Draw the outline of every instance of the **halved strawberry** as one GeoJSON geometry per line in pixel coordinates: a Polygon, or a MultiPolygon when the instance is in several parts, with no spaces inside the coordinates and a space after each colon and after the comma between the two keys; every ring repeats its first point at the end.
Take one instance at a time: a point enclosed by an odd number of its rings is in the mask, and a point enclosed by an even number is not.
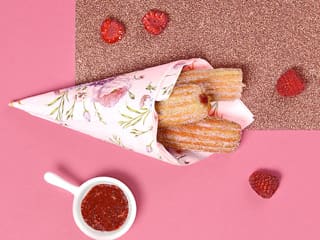
{"type": "Polygon", "coordinates": [[[115,43],[122,39],[123,36],[125,32],[125,28],[123,24],[116,20],[111,18],[108,18],[102,23],[101,28],[101,35],[104,41],[111,44],[114,43],[115,43]]]}
{"type": "Polygon", "coordinates": [[[304,82],[303,80],[294,69],[290,69],[282,75],[281,76],[278,80],[276,86],[276,88],[278,92],[281,96],[295,96],[301,93],[304,89],[304,82]]]}
{"type": "Polygon", "coordinates": [[[142,19],[142,22],[146,30],[150,33],[154,35],[158,35],[166,28],[168,20],[168,17],[166,13],[158,10],[150,10],[150,11],[146,13],[142,19]]]}

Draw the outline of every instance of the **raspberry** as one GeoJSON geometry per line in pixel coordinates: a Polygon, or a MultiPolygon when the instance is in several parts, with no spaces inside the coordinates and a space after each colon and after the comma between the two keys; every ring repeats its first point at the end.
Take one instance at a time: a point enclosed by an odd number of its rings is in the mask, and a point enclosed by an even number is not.
{"type": "Polygon", "coordinates": [[[101,35],[104,41],[110,44],[116,43],[117,42],[122,39],[123,36],[125,32],[125,28],[123,24],[116,20],[114,19],[108,18],[102,23],[101,28],[101,35]]]}
{"type": "Polygon", "coordinates": [[[154,35],[159,35],[166,27],[168,21],[168,17],[167,14],[161,11],[157,10],[150,10],[150,11],[146,13],[142,19],[142,22],[146,30],[150,33],[154,35]]]}
{"type": "Polygon", "coordinates": [[[281,76],[278,80],[276,86],[276,88],[278,92],[281,96],[295,96],[301,93],[304,89],[304,83],[302,79],[295,70],[291,69],[290,69],[282,75],[281,76]]]}
{"type": "Polygon", "coordinates": [[[249,182],[253,190],[259,195],[263,198],[271,198],[278,188],[280,182],[280,178],[266,170],[257,170],[251,174],[249,178],[249,182]]]}

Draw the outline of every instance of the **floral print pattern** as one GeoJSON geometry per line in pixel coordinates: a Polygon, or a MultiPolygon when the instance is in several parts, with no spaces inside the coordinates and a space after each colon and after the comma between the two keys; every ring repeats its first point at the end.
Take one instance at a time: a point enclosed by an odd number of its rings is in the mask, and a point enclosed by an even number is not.
{"type": "MultiPolygon", "coordinates": [[[[161,100],[168,98],[172,92],[177,79],[184,66],[191,67],[195,67],[194,63],[187,60],[183,60],[171,65],[170,71],[168,71],[159,79],[150,78],[150,75],[141,71],[135,73],[112,77],[99,81],[78,86],[69,89],[54,91],[55,98],[46,105],[51,108],[50,115],[55,116],[55,120],[62,122],[73,120],[76,112],[80,111],[83,113],[77,117],[88,123],[99,123],[110,127],[111,134],[104,140],[125,148],[134,148],[134,146],[127,146],[126,139],[131,136],[135,139],[145,138],[144,152],[153,156],[159,159],[167,160],[157,147],[156,135],[157,129],[153,127],[158,120],[158,116],[154,109],[154,104],[156,99],[161,100]],[[118,118],[107,113],[114,113],[113,109],[118,109],[118,118]],[[112,131],[115,126],[115,118],[120,129],[112,131]],[[140,84],[139,89],[134,86],[139,82],[140,84]],[[119,130],[128,134],[119,134],[119,130]],[[158,83],[161,79],[161,84],[158,83]]],[[[177,164],[188,164],[186,153],[180,154],[174,151],[170,150],[172,158],[175,158],[177,164]]],[[[170,162],[174,161],[171,158],[170,162]]]]}
{"type": "Polygon", "coordinates": [[[106,107],[112,107],[116,105],[122,97],[126,95],[126,94],[129,90],[131,86],[130,80],[128,78],[124,78],[118,77],[119,78],[115,78],[111,81],[107,82],[102,85],[95,86],[93,89],[93,100],[100,103],[102,105],[106,107]]]}
{"type": "Polygon", "coordinates": [[[121,120],[118,122],[120,126],[121,126],[124,128],[132,127],[136,125],[141,122],[144,125],[148,116],[149,116],[151,110],[150,109],[145,107],[141,107],[140,109],[136,109],[128,105],[127,104],[126,109],[128,113],[121,113],[121,115],[123,118],[123,120],[121,120]]]}
{"type": "MultiPolygon", "coordinates": [[[[183,60],[119,76],[107,78],[103,80],[55,91],[14,102],[13,105],[30,113],[55,122],[59,124],[85,133],[100,139],[137,152],[162,160],[172,164],[183,165],[193,163],[209,155],[191,152],[180,152],[174,151],[168,152],[161,144],[157,142],[157,130],[158,116],[155,110],[155,101],[159,101],[166,100],[172,92],[177,79],[184,66],[188,66],[195,69],[212,68],[205,60],[199,59],[191,59],[189,60],[183,60]]],[[[219,114],[218,103],[213,103],[211,111],[213,115],[219,114]]]]}

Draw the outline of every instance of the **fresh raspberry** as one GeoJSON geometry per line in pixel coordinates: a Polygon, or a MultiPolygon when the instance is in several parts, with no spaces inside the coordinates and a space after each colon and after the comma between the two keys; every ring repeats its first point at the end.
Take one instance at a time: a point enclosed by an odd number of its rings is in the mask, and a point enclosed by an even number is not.
{"type": "Polygon", "coordinates": [[[125,32],[125,28],[123,24],[116,20],[111,18],[108,18],[102,23],[101,28],[101,35],[104,41],[110,44],[115,43],[122,39],[123,36],[125,32]]]}
{"type": "Polygon", "coordinates": [[[276,86],[276,88],[278,92],[281,96],[295,96],[301,93],[304,89],[304,84],[303,80],[294,69],[290,69],[281,76],[278,80],[276,86]]]}
{"type": "Polygon", "coordinates": [[[157,10],[150,10],[150,11],[146,13],[142,19],[142,22],[146,30],[150,33],[154,35],[159,35],[166,27],[168,21],[168,17],[167,14],[161,11],[157,10]]]}
{"type": "Polygon", "coordinates": [[[263,198],[271,198],[276,191],[278,187],[280,182],[280,178],[278,177],[266,170],[257,170],[251,174],[249,178],[249,182],[253,190],[259,195],[263,198]]]}

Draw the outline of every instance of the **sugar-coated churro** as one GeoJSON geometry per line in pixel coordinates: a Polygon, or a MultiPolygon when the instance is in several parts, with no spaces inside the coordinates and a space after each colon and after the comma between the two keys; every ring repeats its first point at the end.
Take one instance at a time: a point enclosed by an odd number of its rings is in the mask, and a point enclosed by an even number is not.
{"type": "Polygon", "coordinates": [[[207,96],[202,93],[202,89],[198,85],[192,84],[186,84],[182,85],[176,86],[170,96],[167,100],[156,103],[156,111],[158,112],[159,122],[159,127],[173,126],[177,125],[190,123],[199,121],[207,117],[209,108],[209,101],[207,96]]]}
{"type": "Polygon", "coordinates": [[[212,118],[207,118],[196,123],[181,125],[172,127],[160,128],[158,130],[158,141],[166,147],[172,148],[180,150],[190,150],[208,152],[221,153],[225,153],[234,151],[238,146],[240,142],[241,134],[241,128],[239,124],[226,120],[222,119],[212,118]]]}
{"type": "Polygon", "coordinates": [[[177,84],[189,84],[187,83],[199,84],[203,89],[206,94],[216,101],[225,100],[230,100],[239,99],[241,96],[242,90],[244,86],[242,82],[243,75],[241,69],[233,68],[216,68],[218,69],[200,70],[192,70],[181,73],[178,79],[177,84]]]}

